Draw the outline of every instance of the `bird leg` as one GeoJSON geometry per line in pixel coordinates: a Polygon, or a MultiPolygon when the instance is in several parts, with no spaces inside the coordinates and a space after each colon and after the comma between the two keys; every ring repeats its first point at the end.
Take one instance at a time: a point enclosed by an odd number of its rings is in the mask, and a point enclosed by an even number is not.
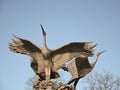
{"type": "Polygon", "coordinates": [[[50,80],[51,72],[51,64],[48,59],[47,61],[46,59],[45,64],[45,78],[48,82],[50,80]]]}
{"type": "Polygon", "coordinates": [[[77,85],[77,84],[81,77],[79,77],[75,80],[74,85],[75,90],[77,85]]]}
{"type": "Polygon", "coordinates": [[[78,82],[80,78],[81,77],[74,78],[76,77],[72,77],[71,80],[66,84],[70,84],[73,83],[74,87],[75,90],[76,90],[76,87],[78,82]]]}
{"type": "Polygon", "coordinates": [[[50,65],[47,67],[45,67],[45,72],[46,80],[49,81],[50,79],[51,74],[50,76],[51,73],[51,70],[50,65]]]}
{"type": "Polygon", "coordinates": [[[67,84],[70,84],[75,81],[79,78],[77,74],[73,76],[72,77],[68,82],[67,84]]]}

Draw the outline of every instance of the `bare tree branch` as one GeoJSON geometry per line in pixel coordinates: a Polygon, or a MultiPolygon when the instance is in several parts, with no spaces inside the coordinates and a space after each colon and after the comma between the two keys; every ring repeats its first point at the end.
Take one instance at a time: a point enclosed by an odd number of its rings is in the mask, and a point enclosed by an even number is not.
{"type": "Polygon", "coordinates": [[[120,90],[120,77],[116,77],[111,74],[112,73],[107,72],[105,73],[98,73],[90,74],[90,75],[86,77],[85,81],[86,85],[85,87],[86,89],[84,90],[120,90]]]}

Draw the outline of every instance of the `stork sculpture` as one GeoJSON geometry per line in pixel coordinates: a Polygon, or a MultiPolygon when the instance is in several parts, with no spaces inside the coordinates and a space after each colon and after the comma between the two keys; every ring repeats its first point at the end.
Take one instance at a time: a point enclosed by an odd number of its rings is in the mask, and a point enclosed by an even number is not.
{"type": "Polygon", "coordinates": [[[52,49],[54,50],[48,48],[46,44],[46,33],[42,25],[41,26],[42,31],[44,44],[43,48],[37,46],[31,42],[31,41],[20,38],[14,35],[13,36],[14,38],[12,43],[9,43],[9,46],[10,50],[16,53],[24,54],[30,56],[31,64],[31,66],[36,75],[38,75],[42,80],[46,79],[48,82],[51,78],[55,78],[59,77],[59,75],[57,71],[59,69],[63,67],[64,63],[72,59],[72,58],[85,57],[93,56],[93,48],[96,46],[92,45],[92,42],[73,42],[65,45],[59,48],[55,49],[52,49]]]}
{"type": "Polygon", "coordinates": [[[68,83],[68,84],[72,84],[70,83],[74,82],[74,86],[76,89],[76,86],[79,80],[85,76],[90,72],[92,71],[98,59],[99,55],[100,55],[106,51],[101,51],[103,52],[98,52],[96,55],[96,56],[95,60],[91,63],[89,63],[88,58],[89,57],[80,57],[76,58],[72,61],[69,63],[67,67],[63,67],[63,69],[71,73],[72,77],[68,83]]]}

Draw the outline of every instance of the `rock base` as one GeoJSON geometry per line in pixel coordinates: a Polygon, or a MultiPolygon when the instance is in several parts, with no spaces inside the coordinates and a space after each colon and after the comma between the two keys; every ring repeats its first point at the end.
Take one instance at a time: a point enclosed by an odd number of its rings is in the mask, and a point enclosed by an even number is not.
{"type": "Polygon", "coordinates": [[[56,82],[50,81],[47,82],[46,80],[40,81],[38,80],[34,82],[33,86],[33,90],[75,90],[73,86],[68,84],[64,84],[60,82],[56,82]]]}

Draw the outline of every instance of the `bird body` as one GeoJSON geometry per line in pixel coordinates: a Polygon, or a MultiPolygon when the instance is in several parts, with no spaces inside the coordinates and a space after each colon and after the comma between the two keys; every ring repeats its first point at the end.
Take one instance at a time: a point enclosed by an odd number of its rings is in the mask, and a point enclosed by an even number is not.
{"type": "Polygon", "coordinates": [[[42,25],[41,25],[43,36],[44,45],[43,48],[37,46],[31,42],[31,41],[20,38],[14,35],[13,35],[14,37],[13,42],[9,44],[9,46],[10,50],[16,53],[19,53],[24,54],[30,56],[31,60],[31,66],[33,70],[42,80],[45,79],[48,81],[49,80],[52,78],[56,78],[59,77],[59,73],[58,75],[57,70],[63,67],[64,63],[72,59],[73,58],[81,57],[82,56],[86,57],[86,56],[88,57],[93,55],[93,49],[95,45],[91,45],[91,42],[75,42],[69,43],[61,47],[56,49],[52,49],[52,50],[47,47],[46,42],[46,33],[43,28],[42,25]]]}
{"type": "Polygon", "coordinates": [[[88,58],[89,57],[79,57],[74,60],[75,61],[70,62],[66,68],[68,68],[66,70],[71,73],[72,77],[68,83],[69,84],[73,82],[74,82],[74,86],[75,88],[80,78],[82,78],[88,74],[88,73],[92,71],[98,59],[99,55],[103,53],[104,52],[106,51],[103,51],[98,53],[97,52],[95,60],[91,63],[89,63],[88,58]]]}

